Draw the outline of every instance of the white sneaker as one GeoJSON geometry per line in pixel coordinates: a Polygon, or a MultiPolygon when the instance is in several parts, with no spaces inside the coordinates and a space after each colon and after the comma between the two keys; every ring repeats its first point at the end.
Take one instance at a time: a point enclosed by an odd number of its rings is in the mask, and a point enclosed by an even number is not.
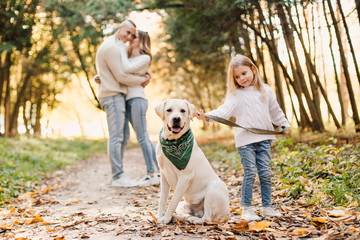
{"type": "Polygon", "coordinates": [[[139,186],[147,187],[152,185],[152,178],[154,177],[147,175],[146,175],[140,180],[139,181],[139,186]]]}
{"type": "Polygon", "coordinates": [[[153,185],[159,185],[160,183],[160,173],[155,173],[153,176],[153,185]]]}
{"type": "Polygon", "coordinates": [[[158,175],[159,174],[155,174],[151,176],[147,175],[145,175],[139,182],[139,186],[143,186],[145,187],[153,185],[159,185],[160,183],[160,179],[158,175]]]}
{"type": "Polygon", "coordinates": [[[256,221],[261,219],[255,212],[253,208],[254,207],[244,207],[241,215],[241,218],[247,221],[256,221]]]}
{"type": "Polygon", "coordinates": [[[119,178],[115,180],[112,180],[111,185],[113,187],[134,187],[139,186],[139,184],[138,182],[134,180],[129,178],[128,176],[123,173],[124,174],[121,174],[119,178]]]}
{"type": "Polygon", "coordinates": [[[271,207],[263,207],[263,215],[269,217],[281,217],[282,215],[279,211],[271,207]]]}

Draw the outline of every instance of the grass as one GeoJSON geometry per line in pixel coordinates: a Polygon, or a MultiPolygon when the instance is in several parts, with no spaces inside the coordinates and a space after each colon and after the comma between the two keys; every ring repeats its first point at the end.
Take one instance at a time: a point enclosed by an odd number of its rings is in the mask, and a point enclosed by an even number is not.
{"type": "MultiPolygon", "coordinates": [[[[304,142],[294,144],[292,138],[282,138],[272,145],[272,158],[273,184],[281,190],[286,190],[288,198],[296,200],[301,198],[305,200],[310,204],[316,204],[320,206],[337,206],[360,207],[360,143],[356,141],[348,144],[339,144],[336,138],[331,137],[322,143],[313,144],[313,141],[310,145],[304,142]]],[[[229,172],[240,171],[242,168],[239,155],[233,143],[221,143],[217,142],[209,144],[202,144],[201,147],[207,157],[213,162],[219,165],[221,171],[229,172]]]]}
{"type": "Polygon", "coordinates": [[[97,140],[75,139],[71,140],[63,139],[57,139],[31,138],[22,136],[18,138],[0,138],[0,207],[6,203],[10,203],[12,198],[16,197],[21,193],[33,190],[46,176],[54,171],[86,159],[92,155],[98,153],[102,153],[106,152],[106,140],[97,140]]]}

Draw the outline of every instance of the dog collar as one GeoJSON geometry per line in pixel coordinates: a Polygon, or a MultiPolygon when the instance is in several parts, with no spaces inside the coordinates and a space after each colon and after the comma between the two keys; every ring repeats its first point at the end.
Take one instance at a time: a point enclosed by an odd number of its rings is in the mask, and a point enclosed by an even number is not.
{"type": "Polygon", "coordinates": [[[178,139],[174,140],[167,140],[162,137],[162,133],[163,129],[161,129],[159,137],[160,142],[162,149],[163,152],[168,159],[180,170],[181,170],[185,169],[190,159],[190,158],[192,151],[194,139],[191,129],[186,133],[178,139]]]}

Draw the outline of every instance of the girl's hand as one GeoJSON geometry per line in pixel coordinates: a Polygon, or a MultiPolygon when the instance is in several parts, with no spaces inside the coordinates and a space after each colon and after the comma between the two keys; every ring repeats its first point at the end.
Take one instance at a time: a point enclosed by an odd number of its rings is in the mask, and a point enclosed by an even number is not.
{"type": "Polygon", "coordinates": [[[196,112],[196,118],[200,120],[203,120],[208,121],[209,120],[204,114],[204,113],[203,109],[200,109],[200,110],[196,112]]]}
{"type": "Polygon", "coordinates": [[[93,80],[98,84],[102,83],[101,82],[99,75],[95,75],[97,76],[94,76],[93,80]]]}

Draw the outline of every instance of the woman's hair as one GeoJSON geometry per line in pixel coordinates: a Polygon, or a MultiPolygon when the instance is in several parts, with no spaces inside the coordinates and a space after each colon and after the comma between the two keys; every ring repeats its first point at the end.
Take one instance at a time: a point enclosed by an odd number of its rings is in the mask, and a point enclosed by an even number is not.
{"type": "Polygon", "coordinates": [[[233,93],[238,89],[244,88],[243,87],[239,85],[236,81],[234,77],[234,68],[238,67],[239,66],[248,66],[252,70],[254,77],[252,84],[256,89],[262,92],[263,96],[265,96],[265,91],[263,87],[261,78],[259,74],[258,68],[256,66],[251,60],[251,59],[243,55],[237,54],[231,60],[229,64],[227,75],[227,96],[233,93]]]}
{"type": "MultiPolygon", "coordinates": [[[[150,37],[148,33],[148,32],[143,31],[139,30],[137,30],[138,35],[140,43],[140,50],[141,54],[145,54],[149,55],[151,60],[150,59],[150,63],[152,59],[151,48],[151,44],[150,37]]],[[[131,48],[128,49],[129,53],[129,57],[131,53],[131,48]]]]}

